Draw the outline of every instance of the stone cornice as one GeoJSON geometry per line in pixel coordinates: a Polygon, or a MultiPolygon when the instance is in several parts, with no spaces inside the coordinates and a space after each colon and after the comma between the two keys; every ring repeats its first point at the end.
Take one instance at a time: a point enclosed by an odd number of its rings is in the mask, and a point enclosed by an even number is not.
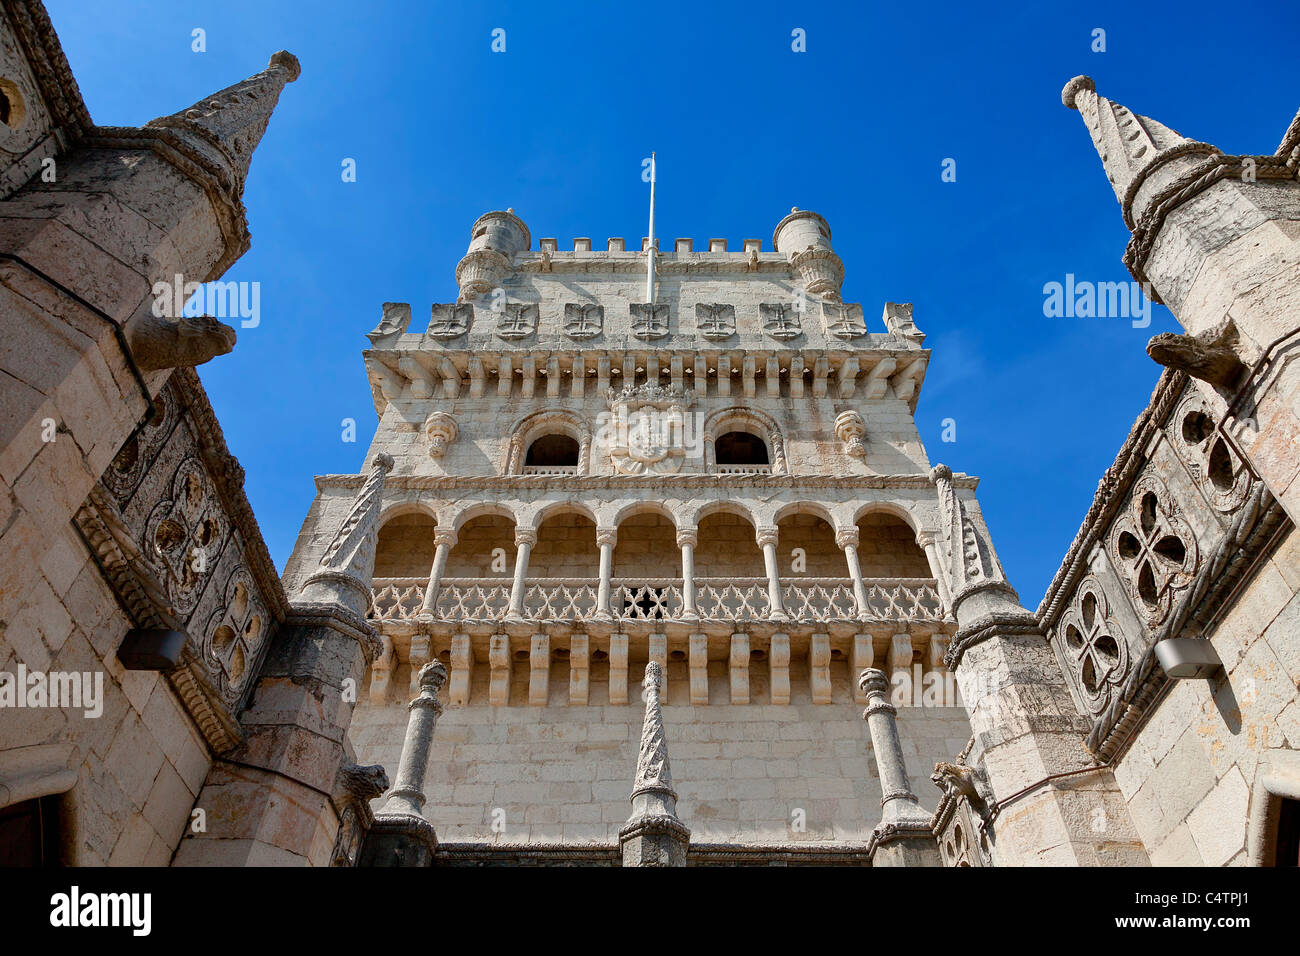
{"type": "Polygon", "coordinates": [[[4,0],[4,10],[24,50],[43,99],[55,125],[62,130],[69,146],[74,144],[94,127],[56,32],[42,3],[31,0],[4,0]]]}
{"type": "Polygon", "coordinates": [[[1053,625],[1074,585],[1087,568],[1088,558],[1094,544],[1103,537],[1117,511],[1123,506],[1126,493],[1146,460],[1145,451],[1155,434],[1162,428],[1185,389],[1188,379],[1182,371],[1166,370],[1157,382],[1147,406],[1136,420],[1112,464],[1102,476],[1090,507],[1058,570],[1035,613],[1044,630],[1053,625]]]}
{"type": "MultiPolygon", "coordinates": [[[[734,490],[746,488],[762,491],[793,489],[902,490],[932,491],[929,474],[847,476],[831,475],[708,474],[688,474],[620,476],[616,475],[554,475],[444,476],[389,475],[385,483],[385,491],[530,490],[561,490],[584,491],[607,489],[634,492],[640,489],[666,487],[674,489],[709,489],[734,490]]],[[[321,475],[314,478],[317,490],[356,490],[364,483],[366,475],[321,475]]],[[[964,490],[976,491],[980,478],[959,473],[953,476],[953,485],[964,490]]]]}
{"type": "Polygon", "coordinates": [[[382,644],[374,627],[367,621],[354,614],[347,608],[335,603],[304,603],[295,601],[290,605],[284,619],[285,626],[312,627],[317,626],[328,627],[358,641],[362,648],[367,666],[382,652],[382,644]]]}

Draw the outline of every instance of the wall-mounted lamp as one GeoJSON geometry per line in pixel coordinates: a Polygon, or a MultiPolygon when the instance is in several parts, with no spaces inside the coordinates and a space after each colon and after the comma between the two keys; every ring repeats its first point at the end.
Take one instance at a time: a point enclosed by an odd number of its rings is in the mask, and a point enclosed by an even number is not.
{"type": "Polygon", "coordinates": [[[1222,664],[1212,644],[1204,638],[1179,637],[1166,639],[1155,644],[1155,652],[1160,665],[1170,679],[1208,679],[1222,669],[1222,664]]]}

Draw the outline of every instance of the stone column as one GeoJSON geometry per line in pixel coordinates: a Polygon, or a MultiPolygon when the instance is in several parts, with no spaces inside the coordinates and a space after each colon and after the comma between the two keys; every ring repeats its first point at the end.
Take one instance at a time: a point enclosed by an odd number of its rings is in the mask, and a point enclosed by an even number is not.
{"type": "Polygon", "coordinates": [[[634,787],[631,795],[632,815],[619,833],[623,866],[684,866],[691,832],[676,816],[676,794],[673,788],[660,702],[662,671],[658,661],[649,661],[642,684],[646,705],[634,787]]]}
{"type": "Polygon", "coordinates": [[[865,620],[870,614],[867,595],[861,571],[857,549],[859,541],[859,532],[857,527],[840,529],[836,534],[836,544],[843,549],[852,583],[858,617],[865,620]]]}
{"type": "Polygon", "coordinates": [[[951,592],[936,549],[936,537],[933,531],[918,531],[916,537],[917,544],[923,549],[943,605],[948,616],[953,613],[951,592]]]}
{"type": "Polygon", "coordinates": [[[617,542],[617,530],[613,528],[598,528],[596,534],[597,544],[600,550],[599,567],[599,582],[595,617],[600,620],[612,620],[613,616],[611,608],[611,584],[613,557],[613,552],[617,542]]]}
{"type": "Polygon", "coordinates": [[[195,805],[207,809],[207,831],[185,834],[172,862],[177,866],[330,865],[343,811],[332,798],[340,768],[350,761],[347,731],[363,675],[382,647],[365,615],[370,606],[374,554],[384,479],[394,462],[381,454],[314,571],[291,603],[285,621],[274,634],[240,723],[247,736],[241,745],[213,761],[195,805]]]}
{"type": "Polygon", "coordinates": [[[432,616],[436,607],[441,580],[444,573],[450,550],[456,546],[458,538],[456,532],[451,529],[436,529],[434,539],[436,548],[433,564],[431,569],[420,614],[432,616]]]}
{"type": "Polygon", "coordinates": [[[1111,768],[1098,764],[1083,744],[1091,722],[1077,710],[1058,663],[1033,614],[1021,607],[1014,589],[1007,582],[982,523],[975,520],[977,505],[973,496],[959,497],[950,469],[938,464],[932,471],[947,538],[943,566],[953,596],[951,608],[959,626],[944,659],[954,674],[971,723],[974,745],[967,764],[988,784],[994,803],[1017,794],[1017,801],[997,813],[991,839],[997,865],[1148,865],[1149,861],[1111,768]],[[1089,824],[1098,810],[1105,814],[1108,826],[1100,833],[1089,824]]]}
{"type": "Polygon", "coordinates": [[[778,569],[776,550],[778,539],[778,529],[773,526],[766,526],[756,529],[756,540],[763,552],[765,567],[768,580],[769,608],[768,620],[784,621],[789,619],[784,608],[778,569]]]}
{"type": "Polygon", "coordinates": [[[862,718],[867,721],[882,790],[882,819],[873,832],[871,842],[874,847],[873,866],[941,866],[939,850],[931,828],[932,815],[921,808],[907,778],[902,749],[896,726],[896,710],[888,701],[890,682],[883,670],[868,667],[860,674],[858,686],[868,699],[862,718]]]}
{"type": "Polygon", "coordinates": [[[682,574],[682,593],[683,603],[681,615],[682,620],[698,620],[699,616],[696,604],[694,558],[694,549],[698,542],[698,528],[683,528],[678,530],[676,540],[681,552],[682,574]]]}
{"type": "Polygon", "coordinates": [[[537,533],[535,529],[527,528],[516,528],[515,537],[517,553],[508,613],[507,617],[513,619],[522,619],[524,614],[524,603],[528,565],[531,549],[537,541],[537,533]]]}
{"type": "Polygon", "coordinates": [[[435,726],[444,708],[437,696],[447,678],[446,667],[435,659],[422,667],[419,674],[419,695],[410,702],[407,728],[394,787],[384,805],[377,813],[362,853],[362,866],[430,866],[437,846],[437,838],[433,826],[422,813],[426,799],[423,788],[435,726]]]}

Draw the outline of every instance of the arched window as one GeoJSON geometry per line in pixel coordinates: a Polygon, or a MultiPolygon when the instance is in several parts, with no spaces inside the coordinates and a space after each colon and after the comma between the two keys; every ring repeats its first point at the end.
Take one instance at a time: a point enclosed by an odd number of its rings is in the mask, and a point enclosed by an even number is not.
{"type": "Polygon", "coordinates": [[[703,430],[707,468],[715,473],[788,474],[783,437],[778,423],[767,413],[741,405],[713,412],[705,421],[703,430]]]}
{"type": "Polygon", "coordinates": [[[767,445],[761,437],[744,431],[730,431],[720,436],[715,442],[715,461],[720,466],[733,465],[769,465],[770,461],[767,445]]]}
{"type": "Polygon", "coordinates": [[[578,441],[566,434],[553,433],[540,436],[529,445],[524,464],[525,472],[544,473],[543,469],[550,470],[576,471],[579,462],[580,448],[578,441]]]}
{"type": "Polygon", "coordinates": [[[506,475],[537,474],[589,474],[591,433],[586,421],[570,411],[559,409],[546,409],[531,414],[518,421],[511,430],[503,471],[506,475]]]}

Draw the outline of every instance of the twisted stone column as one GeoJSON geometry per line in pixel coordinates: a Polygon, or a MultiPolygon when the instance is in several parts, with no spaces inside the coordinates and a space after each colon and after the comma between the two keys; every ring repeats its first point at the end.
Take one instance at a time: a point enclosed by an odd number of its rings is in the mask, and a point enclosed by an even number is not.
{"type": "Polygon", "coordinates": [[[435,660],[423,666],[419,673],[420,693],[408,704],[409,718],[394,788],[375,819],[363,856],[363,866],[429,866],[437,846],[437,838],[433,826],[422,814],[426,799],[423,788],[435,728],[443,707],[437,696],[447,678],[446,666],[435,660]]]}
{"type": "Polygon", "coordinates": [[[882,819],[872,833],[873,866],[921,866],[940,865],[941,859],[931,827],[932,815],[921,808],[907,778],[896,722],[897,711],[888,701],[889,680],[883,670],[867,667],[859,677],[859,689],[866,695],[867,703],[862,716],[868,725],[882,790],[882,819]]]}
{"type": "Polygon", "coordinates": [[[623,866],[685,866],[690,831],[676,816],[676,794],[673,788],[660,702],[663,676],[659,661],[648,662],[642,684],[646,703],[644,721],[633,791],[631,795],[632,815],[619,833],[623,866]]]}

